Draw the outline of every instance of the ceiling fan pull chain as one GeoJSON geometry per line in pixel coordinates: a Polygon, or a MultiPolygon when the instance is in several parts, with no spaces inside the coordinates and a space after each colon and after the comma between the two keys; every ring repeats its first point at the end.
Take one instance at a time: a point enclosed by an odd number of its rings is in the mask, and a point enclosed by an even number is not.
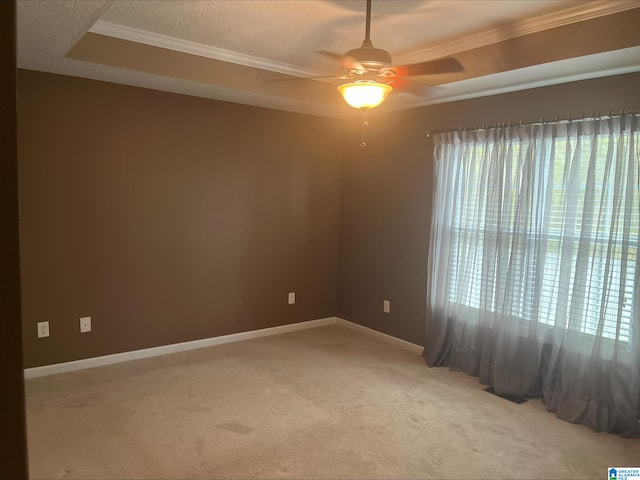
{"type": "Polygon", "coordinates": [[[366,107],[361,109],[362,111],[362,115],[363,119],[362,124],[362,131],[360,147],[366,147],[367,145],[365,139],[365,129],[368,125],[368,118],[367,116],[368,110],[366,107]]]}

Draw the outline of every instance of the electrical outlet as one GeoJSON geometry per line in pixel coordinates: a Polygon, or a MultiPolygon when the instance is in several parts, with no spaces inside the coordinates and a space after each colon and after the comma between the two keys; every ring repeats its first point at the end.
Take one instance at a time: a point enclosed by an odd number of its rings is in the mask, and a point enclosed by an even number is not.
{"type": "Polygon", "coordinates": [[[83,333],[90,332],[92,328],[91,327],[91,317],[81,317],[80,320],[80,332],[83,333]]]}
{"type": "Polygon", "coordinates": [[[386,313],[390,313],[390,301],[388,300],[384,300],[383,303],[383,312],[386,313]]]}
{"type": "Polygon", "coordinates": [[[37,322],[37,336],[38,338],[49,337],[49,324],[48,320],[43,322],[37,322]]]}
{"type": "Polygon", "coordinates": [[[290,292],[288,295],[288,304],[290,305],[295,304],[295,292],[290,292]]]}

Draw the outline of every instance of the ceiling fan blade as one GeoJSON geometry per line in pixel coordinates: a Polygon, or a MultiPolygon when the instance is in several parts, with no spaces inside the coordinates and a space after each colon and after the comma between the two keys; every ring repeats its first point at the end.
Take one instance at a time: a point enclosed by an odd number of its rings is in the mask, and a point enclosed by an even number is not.
{"type": "Polygon", "coordinates": [[[447,57],[441,59],[433,60],[419,63],[404,65],[393,66],[381,69],[381,72],[386,71],[390,71],[399,76],[415,76],[462,72],[464,68],[454,57],[447,57]]]}
{"type": "Polygon", "coordinates": [[[342,63],[344,58],[345,57],[341,54],[340,54],[333,52],[323,50],[319,51],[315,52],[318,53],[328,57],[335,61],[339,62],[337,63],[342,63]]]}
{"type": "Polygon", "coordinates": [[[428,98],[432,95],[432,91],[433,87],[416,82],[400,76],[401,77],[395,77],[391,80],[390,84],[394,89],[394,91],[402,92],[406,92],[421,97],[428,98]]]}
{"type": "Polygon", "coordinates": [[[354,77],[350,75],[328,75],[326,76],[317,76],[303,77],[289,76],[285,78],[273,78],[267,80],[273,82],[290,82],[294,81],[317,80],[348,80],[354,77]]]}
{"type": "Polygon", "coordinates": [[[362,74],[367,72],[366,68],[361,63],[357,62],[355,58],[332,52],[326,51],[317,51],[317,53],[324,55],[341,64],[345,70],[350,71],[355,71],[362,74]]]}

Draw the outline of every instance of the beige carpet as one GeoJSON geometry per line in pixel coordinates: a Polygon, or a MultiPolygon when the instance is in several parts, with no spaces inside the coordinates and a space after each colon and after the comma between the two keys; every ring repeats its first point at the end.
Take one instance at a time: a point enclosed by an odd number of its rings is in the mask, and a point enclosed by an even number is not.
{"type": "Polygon", "coordinates": [[[518,405],[485,392],[476,379],[444,369],[429,369],[419,355],[365,334],[336,325],[82,371],[27,380],[27,416],[31,478],[301,478],[369,478],[392,479],[429,478],[607,478],[607,466],[640,466],[640,440],[623,439],[559,420],[537,400],[518,405]]]}

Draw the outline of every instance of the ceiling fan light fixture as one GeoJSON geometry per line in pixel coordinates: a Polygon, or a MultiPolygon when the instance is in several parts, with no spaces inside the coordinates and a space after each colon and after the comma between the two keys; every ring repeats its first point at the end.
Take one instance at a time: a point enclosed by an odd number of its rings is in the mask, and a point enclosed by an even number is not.
{"type": "Polygon", "coordinates": [[[338,90],[348,104],[355,108],[374,108],[378,106],[384,101],[386,97],[393,89],[390,85],[380,83],[373,81],[355,81],[357,82],[344,84],[337,87],[338,90]]]}

